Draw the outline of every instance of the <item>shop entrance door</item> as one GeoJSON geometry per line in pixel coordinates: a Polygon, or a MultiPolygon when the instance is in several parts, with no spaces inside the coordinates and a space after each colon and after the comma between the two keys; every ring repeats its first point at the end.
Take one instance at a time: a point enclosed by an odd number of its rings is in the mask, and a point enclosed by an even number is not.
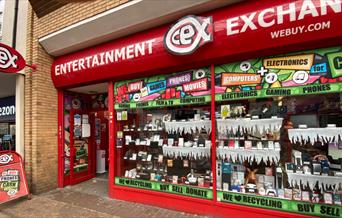
{"type": "Polygon", "coordinates": [[[94,138],[92,134],[92,127],[93,125],[91,116],[94,116],[90,113],[79,110],[71,110],[70,113],[70,183],[71,185],[79,183],[90,179],[95,177],[95,153],[94,138]]]}

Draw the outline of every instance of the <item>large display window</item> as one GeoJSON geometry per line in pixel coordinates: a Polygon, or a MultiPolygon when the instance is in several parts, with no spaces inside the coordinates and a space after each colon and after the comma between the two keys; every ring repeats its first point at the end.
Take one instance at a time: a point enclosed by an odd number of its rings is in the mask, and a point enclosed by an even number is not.
{"type": "Polygon", "coordinates": [[[216,200],[221,204],[230,203],[319,216],[341,216],[342,173],[342,97],[340,93],[342,88],[342,75],[339,67],[341,52],[340,46],[316,50],[214,66],[207,68],[186,71],[174,74],[118,82],[114,83],[115,109],[115,185],[132,187],[200,198],[216,200]],[[211,102],[211,96],[215,96],[215,102],[211,102]],[[215,88],[209,85],[215,83],[215,88]]]}
{"type": "Polygon", "coordinates": [[[342,76],[339,66],[341,56],[340,47],[336,47],[285,55],[256,59],[221,65],[215,67],[216,121],[217,128],[216,139],[217,199],[218,201],[321,216],[341,216],[342,173],[342,112],[341,83],[342,76]]]}
{"type": "Polygon", "coordinates": [[[116,184],[123,185],[208,199],[212,199],[212,189],[213,180],[211,162],[211,141],[210,96],[209,69],[191,70],[170,75],[154,77],[142,80],[129,81],[115,84],[116,100],[116,150],[117,154],[116,177],[116,184]]]}

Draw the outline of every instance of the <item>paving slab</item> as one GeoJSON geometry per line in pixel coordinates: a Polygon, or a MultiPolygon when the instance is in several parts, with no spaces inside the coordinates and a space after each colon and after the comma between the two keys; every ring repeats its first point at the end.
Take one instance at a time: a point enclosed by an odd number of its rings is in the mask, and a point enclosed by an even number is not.
{"type": "Polygon", "coordinates": [[[55,190],[38,195],[34,195],[30,201],[24,198],[0,205],[0,218],[14,217],[87,217],[114,217],[131,218],[135,217],[144,218],[158,217],[162,218],[167,217],[191,218],[193,217],[200,218],[205,217],[192,214],[170,210],[152,206],[112,199],[107,197],[108,183],[106,179],[97,178],[77,185],[55,190]]]}

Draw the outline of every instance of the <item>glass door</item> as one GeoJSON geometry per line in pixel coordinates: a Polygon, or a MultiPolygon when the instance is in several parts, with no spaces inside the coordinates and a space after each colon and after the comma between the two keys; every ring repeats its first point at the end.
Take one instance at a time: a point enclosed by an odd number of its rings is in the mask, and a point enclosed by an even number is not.
{"type": "Polygon", "coordinates": [[[91,124],[90,120],[89,113],[82,112],[81,110],[71,110],[70,115],[70,184],[75,184],[89,179],[95,177],[95,172],[93,167],[95,160],[95,155],[93,145],[93,137],[91,133],[91,124]]]}

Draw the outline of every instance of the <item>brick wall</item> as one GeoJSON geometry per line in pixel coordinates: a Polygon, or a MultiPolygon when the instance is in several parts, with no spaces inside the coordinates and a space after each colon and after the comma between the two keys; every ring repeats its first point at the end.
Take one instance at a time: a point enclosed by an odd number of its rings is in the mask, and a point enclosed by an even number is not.
{"type": "Polygon", "coordinates": [[[127,0],[96,0],[92,1],[70,3],[40,18],[36,16],[30,6],[29,10],[27,30],[28,34],[27,39],[27,50],[26,61],[30,64],[37,64],[37,70],[33,72],[31,69],[26,69],[25,90],[25,161],[26,169],[31,190],[34,193],[39,193],[50,190],[57,187],[57,126],[57,92],[53,85],[50,75],[50,70],[53,58],[47,54],[37,40],[41,37],[77,22],[127,2],[127,0]]]}

